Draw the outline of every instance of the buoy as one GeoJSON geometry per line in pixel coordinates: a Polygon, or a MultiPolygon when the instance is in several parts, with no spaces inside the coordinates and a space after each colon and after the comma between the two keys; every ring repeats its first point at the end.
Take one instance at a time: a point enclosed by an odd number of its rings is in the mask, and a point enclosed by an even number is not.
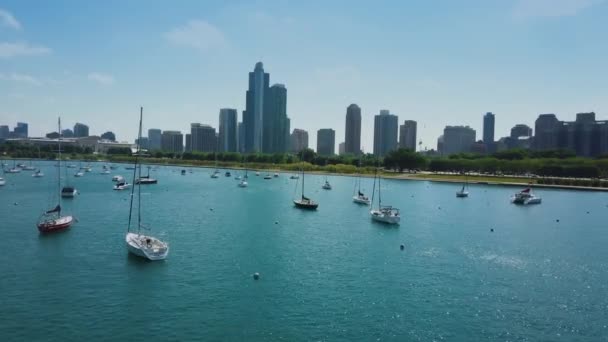
{"type": "Polygon", "coordinates": [[[585,213],[589,214],[591,212],[588,211],[585,213]]]}
{"type": "Polygon", "coordinates": [[[556,219],[556,222],[560,222],[560,220],[558,219],[556,219]]]}
{"type": "Polygon", "coordinates": [[[401,244],[400,247],[401,250],[405,250],[403,249],[405,248],[403,244],[401,244]]]}
{"type": "Polygon", "coordinates": [[[489,230],[492,232],[494,232],[494,229],[492,228],[489,230]]]}
{"type": "Polygon", "coordinates": [[[211,208],[208,210],[212,211],[215,209],[211,208]]]}
{"type": "Polygon", "coordinates": [[[16,202],[14,202],[14,205],[17,206],[19,204],[16,202]]]}
{"type": "Polygon", "coordinates": [[[261,275],[257,272],[253,274],[253,276],[254,280],[258,280],[260,276],[261,275]]]}
{"type": "Polygon", "coordinates": [[[278,223],[278,221],[275,221],[275,225],[279,224],[278,223]]]}
{"type": "Polygon", "coordinates": [[[438,209],[441,210],[441,207],[439,205],[438,209]]]}

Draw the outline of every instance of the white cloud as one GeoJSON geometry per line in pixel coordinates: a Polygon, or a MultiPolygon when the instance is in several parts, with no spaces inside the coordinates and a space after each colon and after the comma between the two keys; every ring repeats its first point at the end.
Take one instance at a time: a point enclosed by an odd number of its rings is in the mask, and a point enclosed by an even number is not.
{"type": "Polygon", "coordinates": [[[190,47],[202,51],[206,51],[215,48],[219,48],[226,45],[227,41],[223,33],[217,28],[206,21],[198,20],[191,20],[186,25],[175,28],[164,34],[165,39],[166,39],[173,44],[183,46],[190,47]]]}
{"type": "Polygon", "coordinates": [[[573,16],[577,14],[581,11],[588,8],[601,3],[606,0],[518,0],[513,10],[513,15],[518,18],[533,17],[552,17],[573,16]]]}
{"type": "Polygon", "coordinates": [[[88,74],[87,78],[91,81],[96,82],[103,85],[110,85],[114,83],[114,78],[112,75],[96,72],[92,72],[88,74]]]}
{"type": "Polygon", "coordinates": [[[3,26],[11,28],[17,30],[21,30],[21,25],[11,13],[5,10],[1,9],[0,10],[0,26],[3,26]]]}
{"type": "Polygon", "coordinates": [[[42,85],[43,83],[42,81],[32,76],[26,74],[22,74],[14,73],[6,74],[0,73],[0,80],[7,81],[22,83],[38,86],[42,85]]]}
{"type": "Polygon", "coordinates": [[[22,42],[12,43],[4,42],[0,42],[0,58],[8,58],[20,56],[24,56],[45,55],[51,53],[51,49],[43,46],[30,45],[29,43],[22,42]]]}

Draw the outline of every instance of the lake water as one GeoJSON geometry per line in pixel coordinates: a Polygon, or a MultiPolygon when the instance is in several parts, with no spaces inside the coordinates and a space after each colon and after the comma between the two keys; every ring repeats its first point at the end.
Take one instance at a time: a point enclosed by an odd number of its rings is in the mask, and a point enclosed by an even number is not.
{"type": "MultiPolygon", "coordinates": [[[[378,341],[608,341],[608,193],[541,189],[536,192],[544,199],[541,205],[525,207],[512,205],[509,200],[517,188],[472,185],[470,198],[456,199],[457,184],[383,180],[383,203],[401,208],[402,220],[398,229],[371,222],[367,208],[353,204],[354,178],[329,176],[333,191],[321,190],[325,176],[306,176],[307,195],[321,204],[315,213],[293,208],[297,182],[285,174],[268,181],[249,173],[249,188],[238,188],[236,180],[224,177],[210,179],[211,169],[194,169],[183,177],[175,167],[161,167],[151,173],[160,183],[142,188],[143,222],[171,244],[168,260],[150,263],[129,255],[124,244],[130,192],[112,191],[111,175],[100,175],[100,163],[82,178],[67,177],[81,193],[76,199],[64,201],[64,207],[80,221],[66,232],[40,236],[35,225],[40,212],[50,206],[56,168],[49,163],[44,166],[45,178],[32,178],[30,171],[2,176],[8,181],[0,190],[0,341],[198,340],[378,341]],[[251,277],[255,271],[262,276],[256,281],[251,277]]],[[[131,177],[123,165],[111,173],[131,177]]],[[[363,180],[365,190],[371,194],[372,179],[363,180]]]]}

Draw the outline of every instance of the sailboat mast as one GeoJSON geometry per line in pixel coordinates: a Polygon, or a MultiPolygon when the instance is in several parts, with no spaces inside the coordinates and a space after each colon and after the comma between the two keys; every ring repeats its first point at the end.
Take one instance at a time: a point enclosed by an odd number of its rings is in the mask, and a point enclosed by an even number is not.
{"type": "MultiPolygon", "coordinates": [[[[138,233],[140,232],[141,226],[141,178],[141,164],[140,166],[137,162],[139,157],[140,151],[140,149],[139,142],[137,146],[136,168],[138,171],[138,177],[139,181],[138,188],[138,233]]],[[[138,141],[141,139],[142,131],[142,129],[143,107],[140,107],[140,118],[138,136],[138,141]]]]}
{"type": "Polygon", "coordinates": [[[57,172],[58,178],[57,177],[58,183],[58,206],[59,210],[58,212],[58,216],[61,217],[61,202],[62,198],[61,193],[61,121],[59,116],[58,121],[58,130],[59,134],[58,141],[58,168],[57,172]]]}
{"type": "Polygon", "coordinates": [[[375,195],[375,191],[377,175],[377,169],[375,169],[374,179],[372,195],[371,207],[373,208],[375,195]]]}
{"type": "MultiPolygon", "coordinates": [[[[135,158],[133,174],[133,183],[135,183],[139,153],[141,137],[141,130],[143,111],[143,107],[140,107],[140,122],[138,135],[138,139],[136,145],[136,150],[137,152],[135,158]]],[[[133,202],[135,186],[134,188],[134,184],[131,188],[130,205],[128,225],[127,232],[129,232],[132,219],[133,202]]],[[[138,223],[138,231],[139,229],[139,221],[138,223]]]]}
{"type": "Polygon", "coordinates": [[[304,171],[302,168],[302,199],[304,199],[304,171]]]}
{"type": "Polygon", "coordinates": [[[378,190],[379,196],[378,196],[379,198],[379,209],[381,209],[381,176],[382,175],[378,176],[378,188],[379,192],[378,190]]]}

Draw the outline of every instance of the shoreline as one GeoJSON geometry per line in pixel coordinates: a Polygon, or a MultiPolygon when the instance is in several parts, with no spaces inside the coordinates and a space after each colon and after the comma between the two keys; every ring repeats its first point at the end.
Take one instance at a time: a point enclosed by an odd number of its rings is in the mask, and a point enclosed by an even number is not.
{"type": "MultiPolygon", "coordinates": [[[[469,176],[468,184],[481,185],[515,187],[527,187],[569,190],[604,192],[608,192],[608,188],[604,187],[596,187],[569,185],[530,183],[528,178],[522,178],[522,182],[512,181],[502,181],[506,179],[512,180],[515,177],[489,176],[485,176],[483,180],[475,180],[476,176],[469,176]],[[492,180],[487,179],[492,177],[492,180]]],[[[463,182],[460,175],[447,175],[427,173],[419,173],[415,174],[405,173],[380,172],[382,177],[388,179],[407,181],[424,181],[440,183],[451,183],[462,184],[463,182]]],[[[319,175],[329,175],[345,177],[358,177],[373,178],[374,174],[365,173],[361,174],[351,173],[330,172],[319,170],[312,170],[305,173],[319,175]]],[[[177,164],[173,163],[141,163],[148,165],[191,168],[210,169],[215,169],[216,165],[177,164]]],[[[288,174],[301,173],[298,171],[286,170],[274,167],[268,168],[246,168],[249,170],[263,172],[272,172],[288,174]]],[[[128,166],[132,162],[105,160],[77,160],[67,159],[73,162],[102,163],[123,164],[128,166]]],[[[224,166],[218,165],[217,169],[245,170],[245,168],[240,166],[224,166]]],[[[1,158],[2,162],[10,160],[41,160],[36,158],[32,159],[28,158],[17,158],[7,159],[1,158]]],[[[50,161],[46,159],[42,161],[50,161]]]]}

